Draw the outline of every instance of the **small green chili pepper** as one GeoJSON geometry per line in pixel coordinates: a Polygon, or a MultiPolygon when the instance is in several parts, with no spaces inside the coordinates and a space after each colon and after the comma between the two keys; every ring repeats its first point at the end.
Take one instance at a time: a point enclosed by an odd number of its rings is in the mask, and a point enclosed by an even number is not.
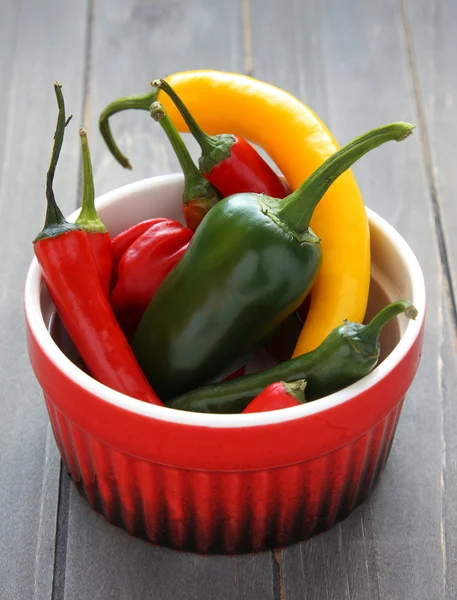
{"type": "Polygon", "coordinates": [[[135,334],[132,346],[139,363],[159,396],[165,400],[192,389],[222,374],[267,338],[285,318],[300,306],[314,283],[322,258],[319,240],[309,227],[313,211],[331,184],[356,161],[369,151],[388,141],[405,139],[414,127],[406,123],[394,123],[373,130],[358,138],[337,152],[303,182],[299,188],[281,201],[262,194],[235,194],[216,204],[202,221],[181,261],[167,276],[146,310],[135,334]]]}
{"type": "Polygon", "coordinates": [[[409,302],[401,300],[389,305],[382,310],[366,325],[350,322],[346,322],[331,332],[320,346],[313,351],[263,371],[221,383],[205,386],[166,402],[168,407],[181,410],[210,413],[235,413],[242,412],[252,399],[257,396],[269,385],[277,381],[291,382],[301,379],[306,379],[306,402],[314,400],[338,391],[359,380],[371,372],[378,362],[380,354],[379,336],[382,329],[392,318],[401,313],[405,313],[408,318],[415,319],[418,311],[409,302]]]}

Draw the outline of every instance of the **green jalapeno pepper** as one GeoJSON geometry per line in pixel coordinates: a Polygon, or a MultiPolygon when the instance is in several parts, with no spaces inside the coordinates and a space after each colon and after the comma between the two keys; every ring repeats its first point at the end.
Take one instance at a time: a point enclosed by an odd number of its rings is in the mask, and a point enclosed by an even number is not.
{"type": "Polygon", "coordinates": [[[401,141],[411,133],[413,126],[406,123],[394,123],[371,131],[353,141],[332,156],[285,199],[279,200],[260,194],[237,193],[216,204],[202,221],[181,261],[166,277],[144,314],[133,339],[133,350],[147,377],[162,399],[167,399],[192,389],[222,374],[269,336],[277,326],[302,303],[314,283],[321,261],[320,241],[308,226],[316,205],[336,178],[367,152],[390,140],[401,141]]]}

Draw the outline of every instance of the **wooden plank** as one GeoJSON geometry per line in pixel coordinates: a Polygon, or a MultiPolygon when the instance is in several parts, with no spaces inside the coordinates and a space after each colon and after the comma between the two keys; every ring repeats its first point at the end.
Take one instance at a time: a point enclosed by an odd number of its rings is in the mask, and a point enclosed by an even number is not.
{"type": "MultiPolygon", "coordinates": [[[[454,299],[457,293],[457,241],[453,227],[457,219],[457,207],[455,201],[455,195],[457,187],[453,169],[453,160],[457,130],[457,120],[455,116],[455,108],[457,101],[457,76],[455,65],[457,54],[457,4],[451,0],[429,1],[420,0],[416,2],[401,0],[405,31],[412,69],[415,77],[414,83],[421,121],[421,134],[424,156],[427,163],[429,181],[435,197],[437,216],[440,220],[447,249],[446,260],[450,261],[448,274],[452,279],[454,299]]],[[[453,299],[453,310],[457,310],[453,299]]]]}
{"type": "MultiPolygon", "coordinates": [[[[153,2],[100,0],[96,3],[92,23],[93,29],[85,125],[89,126],[97,195],[126,183],[149,176],[178,170],[178,165],[159,127],[153,124],[147,114],[127,113],[113,118],[113,129],[122,148],[126,150],[134,166],[134,172],[124,171],[110,156],[97,132],[98,115],[107,103],[119,96],[147,91],[151,79],[179,70],[199,68],[212,68],[243,71],[241,19],[239,4],[219,0],[209,3],[204,0],[170,2],[163,0],[153,2]]],[[[65,577],[57,575],[64,586],[65,600],[91,600],[96,597],[134,600],[141,599],[219,598],[223,600],[256,598],[266,600],[273,599],[273,571],[270,553],[243,557],[208,557],[179,553],[149,545],[109,525],[99,516],[93,512],[71,487],[69,513],[67,553],[60,563],[66,564],[65,577]]]]}
{"type": "MultiPolygon", "coordinates": [[[[126,95],[147,93],[150,89],[150,80],[178,71],[201,68],[214,68],[231,71],[243,71],[241,18],[238,4],[219,0],[209,3],[204,0],[196,0],[192,2],[160,0],[148,3],[137,0],[129,2],[101,0],[96,6],[90,82],[86,124],[93,133],[93,156],[97,194],[101,194],[132,181],[164,173],[179,171],[179,163],[169,148],[165,135],[146,112],[127,111],[111,119],[113,132],[120,147],[129,156],[134,171],[123,170],[114,160],[96,133],[100,111],[113,99],[126,95]]],[[[187,134],[186,139],[194,156],[198,156],[196,145],[187,134]]]]}
{"type": "MultiPolygon", "coordinates": [[[[4,132],[6,128],[11,82],[16,48],[19,11],[20,4],[12,0],[8,0],[0,4],[0,79],[2,83],[0,94],[0,131],[4,132]]],[[[4,153],[4,144],[0,144],[0,167],[3,163],[4,153]]]]}
{"type": "Polygon", "coordinates": [[[443,409],[441,414],[443,433],[443,455],[441,475],[442,504],[441,538],[443,566],[445,578],[445,600],[451,600],[457,597],[457,462],[457,438],[456,433],[457,413],[455,402],[455,390],[457,386],[457,364],[455,348],[455,323],[447,316],[446,306],[443,306],[443,333],[440,371],[443,402],[443,409]]]}
{"type": "MultiPolygon", "coordinates": [[[[372,499],[336,529],[307,543],[282,552],[285,599],[302,597],[305,589],[307,599],[338,598],[411,599],[444,597],[444,579],[441,537],[442,515],[442,489],[440,483],[442,464],[443,402],[440,380],[443,317],[441,309],[442,269],[439,258],[432,207],[419,135],[403,144],[386,146],[366,157],[354,169],[367,204],[386,218],[405,236],[420,260],[428,286],[428,323],[421,367],[407,399],[388,466],[372,499]]],[[[418,121],[400,8],[396,1],[375,2],[326,0],[303,3],[293,0],[281,3],[252,0],[252,22],[257,24],[252,39],[254,76],[282,85],[297,94],[324,118],[342,143],[377,125],[394,120],[418,121]],[[272,39],[281,39],[281,44],[270,43],[272,39]]]]}
{"type": "Polygon", "coordinates": [[[402,2],[403,19],[414,80],[416,99],[420,111],[422,135],[422,149],[428,168],[428,177],[435,201],[435,214],[441,234],[442,245],[441,249],[446,278],[442,284],[448,295],[443,300],[442,348],[440,370],[443,405],[441,416],[443,428],[443,456],[441,477],[442,495],[442,523],[441,532],[443,567],[445,574],[445,599],[455,598],[457,594],[457,465],[454,458],[457,448],[455,429],[457,413],[453,391],[456,385],[457,369],[455,349],[457,326],[456,297],[457,293],[457,242],[455,234],[455,224],[457,220],[457,209],[455,201],[457,190],[453,157],[457,132],[457,120],[455,114],[455,106],[457,99],[457,76],[455,65],[457,54],[457,4],[449,0],[426,2],[420,0],[416,2],[402,2]]]}
{"type": "MultiPolygon", "coordinates": [[[[0,78],[2,82],[0,101],[0,126],[3,134],[0,149],[0,219],[2,223],[2,242],[0,246],[0,326],[2,333],[2,344],[0,350],[0,378],[2,382],[2,417],[0,421],[0,438],[3,442],[0,457],[0,565],[1,597],[11,599],[38,600],[51,598],[59,475],[59,461],[39,388],[29,365],[24,339],[22,298],[25,275],[33,253],[31,242],[42,226],[45,210],[44,184],[57,113],[52,81],[61,78],[68,104],[76,115],[81,104],[81,86],[83,79],[86,2],[64,4],[56,0],[0,3],[0,78]]],[[[76,200],[79,152],[77,130],[74,126],[71,130],[73,142],[68,141],[62,156],[56,186],[57,197],[64,211],[74,207],[76,200]]]]}
{"type": "Polygon", "coordinates": [[[271,565],[270,554],[241,557],[201,556],[194,554],[177,552],[164,548],[154,547],[130,536],[120,529],[110,526],[82,500],[72,486],[65,594],[65,599],[92,600],[97,597],[121,600],[142,599],[179,600],[183,599],[217,598],[223,600],[235,600],[253,598],[272,599],[272,574],[266,567],[271,565]]]}

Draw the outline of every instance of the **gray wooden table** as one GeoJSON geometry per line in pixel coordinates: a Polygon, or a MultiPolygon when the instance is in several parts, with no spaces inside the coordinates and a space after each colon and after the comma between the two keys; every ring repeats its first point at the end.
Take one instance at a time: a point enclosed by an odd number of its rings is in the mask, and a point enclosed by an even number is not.
{"type": "MultiPolygon", "coordinates": [[[[457,598],[457,404],[454,397],[457,373],[455,350],[457,323],[456,297],[457,229],[457,2],[451,0],[128,0],[0,0],[0,14],[0,350],[0,600],[42,600],[251,599],[266,600],[436,600],[457,598]],[[382,148],[364,159],[354,168],[367,204],[389,220],[408,240],[422,264],[428,287],[428,314],[424,349],[419,373],[408,396],[388,465],[371,499],[342,524],[309,542],[275,552],[239,557],[201,557],[150,546],[105,523],[78,495],[62,469],[38,385],[29,366],[25,344],[22,303],[24,277],[32,254],[31,241],[40,228],[44,217],[44,183],[56,113],[52,84],[57,78],[64,86],[68,109],[90,132],[97,195],[138,178],[179,170],[159,128],[151,126],[146,113],[125,114],[112,121],[115,134],[134,164],[134,172],[123,171],[107,152],[97,131],[98,112],[114,97],[148,90],[148,81],[164,74],[192,68],[210,68],[246,72],[289,90],[315,109],[343,144],[365,130],[392,120],[409,120],[418,125],[414,138],[403,145],[382,148]]],[[[55,187],[63,212],[72,212],[80,198],[80,162],[78,140],[67,136],[55,187]]]]}

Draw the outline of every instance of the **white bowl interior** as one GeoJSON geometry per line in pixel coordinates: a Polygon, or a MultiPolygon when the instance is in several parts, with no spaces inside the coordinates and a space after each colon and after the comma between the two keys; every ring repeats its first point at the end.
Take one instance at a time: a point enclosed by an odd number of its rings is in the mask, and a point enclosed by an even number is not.
{"type": "MultiPolygon", "coordinates": [[[[341,391],[311,403],[285,410],[243,415],[211,415],[178,411],[145,403],[119,393],[97,382],[80,368],[82,364],[67,339],[60,337],[58,346],[48,331],[56,311],[41,278],[40,270],[36,260],[32,262],[27,279],[25,293],[25,308],[29,323],[43,349],[56,366],[78,382],[83,387],[107,401],[149,417],[189,424],[222,427],[252,426],[279,422],[302,417],[307,414],[312,414],[346,401],[365,390],[387,374],[406,353],[418,335],[425,313],[425,292],[423,276],[419,265],[412,251],[400,235],[385,221],[371,210],[367,209],[370,222],[372,260],[370,297],[365,321],[370,318],[389,302],[399,299],[410,299],[419,311],[418,318],[413,322],[401,316],[390,323],[384,330],[381,337],[382,354],[380,363],[371,374],[341,391]],[[65,346],[67,355],[58,347],[65,346]]],[[[111,192],[98,199],[97,206],[101,218],[113,236],[134,224],[153,217],[168,217],[182,222],[181,201],[183,179],[181,175],[166,175],[137,182],[111,192]]],[[[70,216],[69,220],[76,220],[79,210],[70,216]]]]}

